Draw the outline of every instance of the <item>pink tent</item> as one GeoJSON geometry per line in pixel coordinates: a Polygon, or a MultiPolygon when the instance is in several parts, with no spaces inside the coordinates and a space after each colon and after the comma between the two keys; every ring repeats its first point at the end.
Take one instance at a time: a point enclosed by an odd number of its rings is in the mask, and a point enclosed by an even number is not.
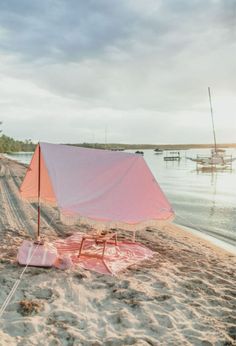
{"type": "Polygon", "coordinates": [[[89,149],[57,144],[40,143],[36,148],[30,165],[20,189],[21,196],[29,200],[38,200],[57,205],[64,220],[81,221],[90,224],[96,224],[96,227],[111,228],[117,227],[130,230],[136,230],[155,225],[161,221],[173,218],[174,213],[167,199],[155,179],[142,156],[135,154],[105,150],[89,149]]]}

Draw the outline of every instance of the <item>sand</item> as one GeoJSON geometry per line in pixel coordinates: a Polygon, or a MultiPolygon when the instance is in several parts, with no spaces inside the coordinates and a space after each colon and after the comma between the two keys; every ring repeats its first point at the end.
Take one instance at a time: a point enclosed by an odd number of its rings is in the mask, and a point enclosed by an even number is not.
{"type": "MultiPolygon", "coordinates": [[[[121,345],[205,345],[236,345],[236,256],[215,246],[203,239],[189,233],[174,224],[168,224],[160,230],[151,229],[138,235],[138,240],[156,252],[152,259],[131,267],[115,277],[102,275],[87,271],[77,267],[64,272],[56,269],[28,268],[15,294],[0,321],[0,345],[51,345],[121,345]]],[[[22,201],[18,193],[18,187],[26,170],[25,166],[6,159],[0,159],[0,232],[1,236],[0,251],[0,306],[23,269],[16,264],[17,249],[22,240],[33,236],[36,229],[36,207],[22,201]]],[[[42,226],[45,237],[49,241],[68,235],[82,227],[71,227],[62,225],[58,218],[57,210],[50,207],[43,207],[42,226]]]]}

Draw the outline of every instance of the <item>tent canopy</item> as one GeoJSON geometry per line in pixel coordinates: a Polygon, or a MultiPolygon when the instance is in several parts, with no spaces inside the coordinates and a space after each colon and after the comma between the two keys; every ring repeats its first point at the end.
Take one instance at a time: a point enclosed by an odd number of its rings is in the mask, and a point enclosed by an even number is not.
{"type": "Polygon", "coordinates": [[[84,222],[111,227],[119,227],[125,229],[138,229],[153,225],[161,221],[173,218],[174,213],[167,199],[155,179],[142,156],[135,154],[105,150],[81,148],[77,147],[57,144],[40,143],[36,148],[29,167],[20,189],[21,196],[29,200],[37,200],[39,192],[39,166],[40,168],[40,201],[56,204],[63,215],[72,219],[79,219],[84,222]]]}

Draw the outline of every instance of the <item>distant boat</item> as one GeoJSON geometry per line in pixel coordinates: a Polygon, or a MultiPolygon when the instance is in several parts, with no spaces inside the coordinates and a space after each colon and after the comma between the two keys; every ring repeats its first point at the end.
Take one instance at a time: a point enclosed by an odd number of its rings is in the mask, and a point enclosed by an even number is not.
{"type": "Polygon", "coordinates": [[[188,158],[197,163],[197,171],[201,171],[206,172],[212,171],[231,170],[232,168],[232,163],[236,158],[234,158],[230,155],[221,154],[221,152],[217,151],[217,152],[213,149],[211,152],[211,156],[208,157],[200,156],[199,155],[195,158],[188,158]]]}
{"type": "Polygon", "coordinates": [[[216,142],[216,138],[214,122],[213,111],[211,99],[211,94],[210,87],[208,87],[208,91],[209,99],[212,124],[214,143],[214,147],[211,151],[211,152],[210,156],[203,156],[197,155],[197,157],[195,158],[186,157],[189,159],[197,163],[197,170],[209,171],[211,170],[222,169],[227,169],[231,167],[233,162],[236,158],[233,158],[232,155],[226,155],[226,151],[224,149],[218,148],[216,142]]]}
{"type": "Polygon", "coordinates": [[[197,157],[196,158],[192,158],[188,157],[187,158],[193,161],[203,165],[225,165],[230,163],[236,160],[236,158],[232,158],[232,156],[230,155],[226,155],[226,151],[221,149],[217,149],[219,148],[215,149],[212,149],[211,151],[211,155],[209,156],[203,156],[197,155],[197,157]]]}
{"type": "Polygon", "coordinates": [[[139,151],[139,150],[134,153],[137,154],[144,155],[144,152],[143,151],[139,151]]]}
{"type": "Polygon", "coordinates": [[[158,148],[154,149],[155,154],[163,154],[163,150],[158,148]]]}

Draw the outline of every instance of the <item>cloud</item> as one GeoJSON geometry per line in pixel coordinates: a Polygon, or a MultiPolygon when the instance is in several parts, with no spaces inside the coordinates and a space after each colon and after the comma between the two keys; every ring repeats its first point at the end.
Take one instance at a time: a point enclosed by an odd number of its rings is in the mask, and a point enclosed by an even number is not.
{"type": "Polygon", "coordinates": [[[95,57],[104,54],[111,49],[127,50],[132,54],[148,54],[154,50],[160,54],[166,50],[174,52],[178,49],[184,49],[191,41],[193,34],[200,34],[211,26],[230,29],[235,25],[233,14],[235,9],[234,1],[190,1],[185,0],[145,1],[122,0],[118,2],[114,0],[93,0],[81,1],[75,0],[37,1],[21,0],[23,1],[11,0],[0,2],[0,18],[1,26],[5,33],[5,39],[1,43],[1,48],[7,51],[16,53],[23,59],[46,62],[72,62],[95,57]]]}
{"type": "Polygon", "coordinates": [[[24,0],[20,2],[16,1],[1,2],[0,7],[0,18],[2,25],[8,33],[7,38],[2,44],[2,48],[11,52],[14,51],[24,59],[40,61],[72,61],[97,54],[101,52],[108,46],[113,44],[119,38],[126,35],[127,22],[132,18],[125,12],[123,4],[115,1],[78,1],[74,0],[64,1],[50,1],[46,0],[33,2],[24,0]]]}
{"type": "Polygon", "coordinates": [[[92,136],[104,141],[104,127],[109,126],[110,141],[143,142],[192,142],[210,141],[209,128],[204,119],[209,119],[209,110],[206,87],[210,85],[214,91],[214,96],[216,119],[223,134],[219,137],[224,141],[232,141],[234,137],[231,124],[235,124],[234,117],[236,106],[233,101],[236,88],[235,76],[236,70],[234,59],[236,53],[235,26],[236,5],[234,0],[192,0],[144,0],[89,0],[85,1],[73,0],[61,0],[23,1],[12,0],[0,2],[0,56],[1,92],[0,109],[7,130],[16,136],[50,139],[58,141],[88,141],[92,136]],[[55,131],[45,126],[51,119],[57,124],[55,131]],[[23,128],[13,128],[19,120],[25,121],[23,128]],[[220,114],[219,110],[227,109],[227,114],[220,114]]]}

